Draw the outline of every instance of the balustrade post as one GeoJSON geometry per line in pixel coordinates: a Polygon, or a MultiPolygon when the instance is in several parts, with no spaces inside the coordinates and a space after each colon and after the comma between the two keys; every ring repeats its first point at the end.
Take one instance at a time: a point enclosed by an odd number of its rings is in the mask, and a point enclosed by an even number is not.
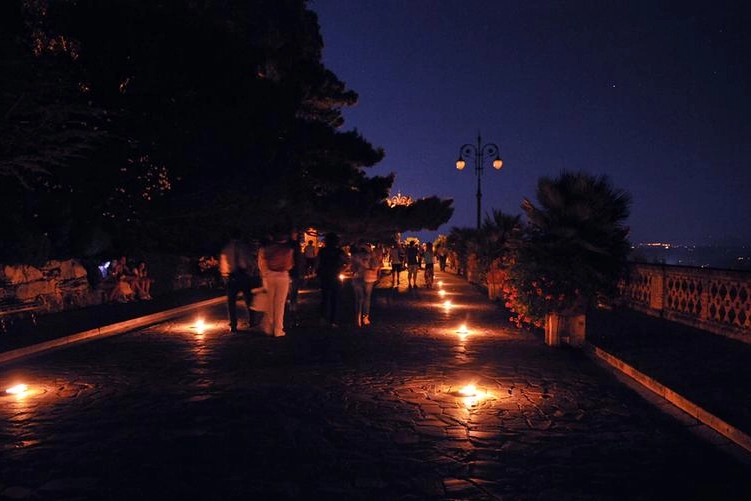
{"type": "Polygon", "coordinates": [[[649,305],[651,309],[662,312],[664,308],[665,296],[665,271],[663,266],[662,268],[662,272],[657,274],[650,274],[650,292],[649,305]]]}
{"type": "Polygon", "coordinates": [[[702,290],[699,296],[700,303],[701,307],[700,308],[699,317],[701,321],[710,321],[709,315],[710,293],[710,281],[706,279],[703,279],[698,282],[701,284],[702,290]]]}

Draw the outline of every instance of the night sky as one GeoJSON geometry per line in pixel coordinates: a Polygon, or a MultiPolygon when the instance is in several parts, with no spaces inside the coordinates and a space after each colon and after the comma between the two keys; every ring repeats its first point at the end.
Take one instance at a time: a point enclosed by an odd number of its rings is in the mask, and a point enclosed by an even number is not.
{"type": "Polygon", "coordinates": [[[542,176],[556,176],[564,169],[609,175],[614,186],[632,193],[631,241],[699,245],[751,241],[751,132],[750,17],[742,2],[583,1],[417,0],[311,0],[309,7],[318,14],[325,46],[324,63],[361,96],[358,105],[345,111],[345,129],[358,129],[373,144],[384,148],[387,157],[368,174],[397,173],[393,190],[417,197],[436,195],[455,199],[454,217],[437,232],[420,234],[428,239],[455,226],[474,227],[476,179],[471,161],[462,173],[454,168],[461,144],[475,142],[479,130],[484,141],[498,144],[505,165],[500,172],[487,165],[482,179],[483,213],[493,208],[519,215],[522,197],[534,198],[537,180],[542,176]]]}

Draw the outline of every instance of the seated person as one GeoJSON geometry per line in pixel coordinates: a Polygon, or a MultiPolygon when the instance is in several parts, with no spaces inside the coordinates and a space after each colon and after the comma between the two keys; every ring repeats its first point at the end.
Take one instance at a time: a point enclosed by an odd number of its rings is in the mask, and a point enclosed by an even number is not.
{"type": "Polygon", "coordinates": [[[127,264],[127,260],[125,256],[121,256],[118,260],[112,263],[109,275],[110,279],[114,281],[114,285],[110,293],[109,298],[110,302],[128,302],[136,299],[136,294],[133,285],[135,283],[136,277],[131,271],[127,264]]]}
{"type": "Polygon", "coordinates": [[[149,277],[146,262],[141,260],[134,270],[135,279],[133,284],[140,299],[147,300],[151,300],[150,290],[153,280],[149,277]]]}

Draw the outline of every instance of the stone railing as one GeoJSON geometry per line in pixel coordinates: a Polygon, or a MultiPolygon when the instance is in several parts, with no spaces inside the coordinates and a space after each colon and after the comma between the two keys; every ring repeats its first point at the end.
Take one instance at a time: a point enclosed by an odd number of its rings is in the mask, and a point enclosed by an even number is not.
{"type": "MultiPolygon", "coordinates": [[[[630,263],[628,278],[619,284],[619,304],[650,315],[692,326],[707,331],[751,343],[751,272],[654,264],[630,263]]],[[[506,277],[503,270],[493,266],[487,273],[481,273],[476,259],[469,259],[465,278],[471,283],[487,288],[489,299],[494,300],[503,299],[502,285],[506,277]]]]}
{"type": "Polygon", "coordinates": [[[751,272],[650,264],[632,263],[629,268],[629,277],[619,285],[620,301],[623,305],[653,316],[657,316],[751,343],[751,272]]]}

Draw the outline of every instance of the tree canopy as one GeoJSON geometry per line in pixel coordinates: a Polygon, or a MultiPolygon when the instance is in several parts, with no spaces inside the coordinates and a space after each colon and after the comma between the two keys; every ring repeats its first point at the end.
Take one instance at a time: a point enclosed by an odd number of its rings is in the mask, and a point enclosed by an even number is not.
{"type": "MultiPolygon", "coordinates": [[[[94,254],[110,249],[154,249],[184,252],[211,252],[220,246],[229,228],[238,226],[249,235],[263,235],[271,226],[315,227],[342,231],[383,233],[398,212],[387,212],[385,204],[394,176],[367,176],[365,170],[383,159],[384,151],[372,145],[356,130],[344,131],[342,109],[356,103],[359,96],[321,63],[323,42],[315,13],[307,8],[307,0],[161,0],[15,0],[4,3],[1,23],[3,73],[14,76],[0,83],[1,112],[0,175],[12,180],[3,187],[5,223],[37,244],[45,240],[53,254],[94,254]],[[29,213],[8,212],[22,200],[29,213]]],[[[398,214],[397,230],[437,226],[450,219],[452,202],[433,198],[418,201],[408,214],[398,214]]],[[[0,259],[10,259],[24,252],[16,244],[0,247],[0,259]]]]}

